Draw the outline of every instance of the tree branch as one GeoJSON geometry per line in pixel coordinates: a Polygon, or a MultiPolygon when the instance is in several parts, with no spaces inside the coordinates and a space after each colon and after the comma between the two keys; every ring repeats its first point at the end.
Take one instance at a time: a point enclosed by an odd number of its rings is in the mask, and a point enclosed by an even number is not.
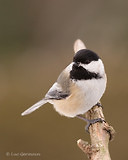
{"type": "Polygon", "coordinates": [[[115,133],[115,131],[112,126],[111,126],[105,121],[105,117],[104,117],[102,108],[98,106],[94,106],[93,108],[86,113],[85,113],[84,117],[88,119],[95,119],[100,118],[104,120],[104,122],[98,122],[94,124],[92,124],[89,128],[91,143],[92,144],[88,144],[88,142],[86,142],[80,139],[77,142],[78,147],[85,153],[90,160],[111,160],[109,152],[108,145],[110,140],[113,140],[115,133]]]}

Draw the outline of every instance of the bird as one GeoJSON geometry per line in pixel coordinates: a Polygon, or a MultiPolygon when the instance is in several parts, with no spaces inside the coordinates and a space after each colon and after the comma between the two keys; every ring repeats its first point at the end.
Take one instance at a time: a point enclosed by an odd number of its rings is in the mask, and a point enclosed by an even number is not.
{"type": "MultiPolygon", "coordinates": [[[[86,48],[83,42],[79,39],[74,43],[74,48],[75,54],[71,63],[62,71],[57,79],[57,80],[48,91],[42,100],[39,101],[35,104],[26,110],[21,114],[22,116],[27,115],[39,108],[46,103],[48,103],[52,104],[55,110],[61,115],[72,118],[77,117],[82,119],[84,118],[79,115],[82,115],[92,108],[94,106],[97,104],[101,104],[99,102],[105,91],[107,82],[107,77],[105,71],[103,62],[99,56],[98,55],[98,54],[91,50],[86,48]]],[[[88,130],[89,125],[98,122],[102,122],[102,120],[100,119],[95,119],[92,121],[85,119],[88,123],[86,130],[88,130]]]]}

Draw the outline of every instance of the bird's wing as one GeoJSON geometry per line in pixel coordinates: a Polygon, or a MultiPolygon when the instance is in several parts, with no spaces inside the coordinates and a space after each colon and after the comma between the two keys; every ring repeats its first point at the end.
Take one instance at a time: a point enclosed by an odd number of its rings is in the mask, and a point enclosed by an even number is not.
{"type": "Polygon", "coordinates": [[[59,100],[64,99],[69,96],[69,93],[65,91],[63,91],[61,85],[60,87],[60,83],[59,85],[57,82],[53,84],[53,85],[49,90],[45,96],[45,99],[50,100],[59,100]]]}
{"type": "Polygon", "coordinates": [[[64,99],[70,95],[70,81],[69,74],[72,67],[72,64],[70,64],[70,65],[66,67],[66,68],[59,76],[57,80],[49,90],[45,96],[45,98],[41,100],[26,110],[21,114],[23,116],[31,113],[42,106],[43,105],[48,102],[52,102],[49,100],[59,100],[64,99]]]}
{"type": "Polygon", "coordinates": [[[49,90],[45,97],[47,99],[53,99],[57,100],[64,99],[70,95],[70,82],[71,84],[70,76],[70,72],[72,68],[72,63],[66,67],[59,76],[57,80],[49,90]]]}
{"type": "Polygon", "coordinates": [[[39,108],[46,103],[47,103],[47,100],[43,99],[39,101],[35,104],[26,110],[21,114],[23,116],[31,113],[37,109],[39,108]]]}
{"type": "Polygon", "coordinates": [[[70,85],[71,81],[69,75],[70,77],[70,72],[72,68],[72,64],[71,64],[67,66],[62,72],[59,76],[57,80],[49,90],[45,97],[45,98],[49,100],[49,99],[53,99],[58,100],[64,99],[70,95],[70,85]]]}

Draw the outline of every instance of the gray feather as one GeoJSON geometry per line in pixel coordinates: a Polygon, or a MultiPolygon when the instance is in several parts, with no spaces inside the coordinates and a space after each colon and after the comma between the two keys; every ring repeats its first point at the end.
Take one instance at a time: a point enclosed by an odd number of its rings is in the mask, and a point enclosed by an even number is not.
{"type": "Polygon", "coordinates": [[[72,67],[69,65],[59,76],[56,83],[53,84],[53,85],[48,92],[45,97],[47,99],[52,99],[59,100],[64,99],[70,95],[70,85],[71,81],[69,77],[69,67],[72,67]]]}
{"type": "Polygon", "coordinates": [[[59,100],[64,99],[70,95],[70,85],[71,81],[69,77],[70,71],[72,67],[72,64],[70,64],[70,65],[66,67],[66,68],[59,76],[56,83],[54,83],[52,87],[49,90],[45,96],[45,98],[41,100],[26,110],[21,114],[23,116],[31,113],[42,106],[43,105],[48,102],[50,102],[51,104],[52,100],[59,100]]]}
{"type": "Polygon", "coordinates": [[[47,100],[43,99],[41,100],[26,110],[21,114],[23,116],[31,113],[37,109],[39,108],[46,103],[47,103],[47,100]]]}

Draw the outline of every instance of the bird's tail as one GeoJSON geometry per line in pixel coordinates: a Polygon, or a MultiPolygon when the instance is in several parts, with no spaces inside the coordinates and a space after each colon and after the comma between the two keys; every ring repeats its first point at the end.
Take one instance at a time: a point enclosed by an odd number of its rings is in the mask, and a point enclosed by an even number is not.
{"type": "Polygon", "coordinates": [[[26,110],[21,114],[22,116],[27,115],[31,113],[37,109],[39,108],[46,103],[47,103],[47,100],[43,99],[39,101],[35,104],[26,110]]]}

